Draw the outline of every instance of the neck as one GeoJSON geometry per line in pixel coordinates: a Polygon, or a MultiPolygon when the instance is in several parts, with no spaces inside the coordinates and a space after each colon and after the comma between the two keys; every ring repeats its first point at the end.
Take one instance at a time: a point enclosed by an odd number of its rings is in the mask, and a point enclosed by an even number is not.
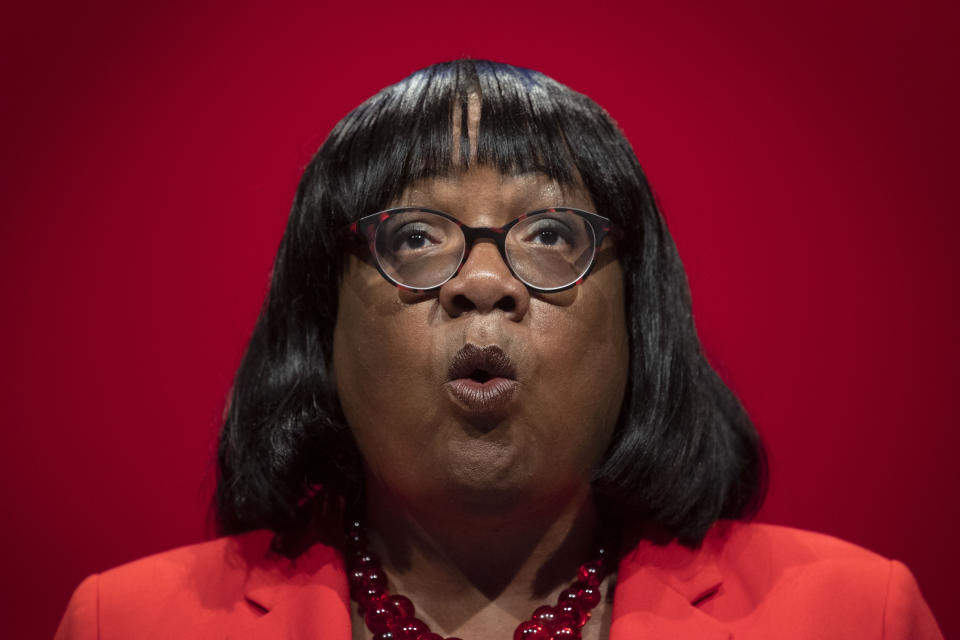
{"type": "Polygon", "coordinates": [[[377,490],[368,491],[366,520],[373,549],[380,557],[391,584],[391,591],[411,597],[418,610],[447,632],[464,629],[465,622],[474,628],[471,637],[490,637],[476,633],[500,625],[508,627],[528,618],[537,606],[556,599],[559,592],[571,584],[581,563],[596,559],[598,548],[598,518],[590,487],[586,486],[555,503],[517,506],[494,513],[440,513],[436,510],[422,512],[401,505],[394,497],[377,490]]]}

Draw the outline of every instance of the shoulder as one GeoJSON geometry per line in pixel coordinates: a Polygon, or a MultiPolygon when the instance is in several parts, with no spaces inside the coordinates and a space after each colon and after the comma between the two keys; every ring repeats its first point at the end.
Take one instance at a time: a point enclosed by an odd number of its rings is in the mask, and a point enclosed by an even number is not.
{"type": "Polygon", "coordinates": [[[704,551],[722,560],[730,567],[743,566],[759,563],[785,566],[841,562],[850,562],[874,566],[887,566],[889,559],[860,546],[826,534],[777,525],[732,521],[720,521],[709,531],[703,543],[704,551]]]}
{"type": "Polygon", "coordinates": [[[224,562],[235,567],[241,562],[264,556],[269,552],[272,535],[271,531],[260,530],[238,535],[222,537],[211,540],[183,546],[148,555],[110,569],[99,575],[105,576],[112,575],[117,576],[151,570],[180,572],[189,567],[195,569],[221,567],[224,562]]]}
{"type": "Polygon", "coordinates": [[[792,568],[809,568],[851,564],[883,571],[889,564],[889,560],[862,547],[829,535],[782,526],[738,521],[720,521],[711,528],[700,545],[693,549],[674,543],[663,545],[644,540],[631,552],[636,561],[665,572],[691,572],[702,567],[710,567],[721,571],[726,577],[759,573],[771,576],[776,572],[792,568]]]}
{"type": "Polygon", "coordinates": [[[774,525],[721,521],[710,530],[700,546],[693,550],[675,543],[662,545],[642,541],[621,563],[617,589],[621,613],[637,612],[643,605],[656,610],[673,601],[673,620],[679,611],[724,637],[732,632],[738,637],[905,638],[938,639],[942,637],[911,573],[902,563],[884,557],[859,546],[828,535],[774,525]]]}
{"type": "Polygon", "coordinates": [[[714,607],[737,609],[758,619],[773,616],[785,621],[795,617],[797,624],[811,619],[813,611],[827,625],[861,633],[870,629],[869,637],[938,638],[939,631],[912,574],[904,564],[832,536],[788,527],[755,523],[723,522],[710,531],[701,550],[715,562],[723,579],[723,589],[727,603],[718,597],[714,607]]]}
{"type": "Polygon", "coordinates": [[[151,555],[88,577],[73,594],[57,633],[56,638],[119,637],[149,629],[158,637],[176,636],[171,625],[190,621],[199,638],[203,629],[221,629],[256,617],[261,612],[248,596],[251,589],[267,590],[290,583],[311,567],[328,564],[335,554],[329,547],[318,546],[294,561],[271,552],[272,532],[262,530],[182,547],[151,555]]]}
{"type": "Polygon", "coordinates": [[[882,607],[892,568],[891,560],[855,544],[824,534],[781,526],[755,523],[723,522],[713,528],[704,541],[700,552],[717,565],[727,587],[734,585],[750,593],[776,593],[781,589],[789,589],[795,598],[805,595],[812,600],[825,599],[833,602],[848,597],[874,601],[876,605],[882,607]]]}
{"type": "Polygon", "coordinates": [[[152,594],[169,591],[182,594],[202,590],[207,584],[214,583],[227,592],[231,591],[230,587],[240,588],[252,567],[274,564],[281,560],[270,553],[271,531],[256,531],[250,533],[222,538],[181,547],[147,556],[105,571],[97,576],[101,592],[122,592],[126,594],[135,594],[141,591],[152,594]]]}

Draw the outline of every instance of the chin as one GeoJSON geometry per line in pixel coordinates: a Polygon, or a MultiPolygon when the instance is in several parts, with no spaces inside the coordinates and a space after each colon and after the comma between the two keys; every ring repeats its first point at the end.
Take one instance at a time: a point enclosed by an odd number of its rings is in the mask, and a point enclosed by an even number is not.
{"type": "Polygon", "coordinates": [[[536,459],[508,446],[488,443],[484,448],[475,446],[458,446],[445,461],[445,477],[434,486],[442,487],[435,499],[435,504],[446,504],[452,509],[476,517],[516,517],[530,512],[532,504],[548,508],[550,504],[563,502],[577,492],[569,486],[580,484],[580,479],[568,478],[565,484],[557,471],[538,464],[536,459]]]}
{"type": "Polygon", "coordinates": [[[525,506],[529,504],[530,496],[530,491],[524,487],[516,486],[486,486],[457,484],[448,486],[442,498],[452,511],[460,515],[468,515],[472,519],[496,519],[508,516],[514,518],[516,513],[525,506]]]}
{"type": "Polygon", "coordinates": [[[498,489],[506,489],[523,484],[523,480],[533,474],[530,465],[533,460],[523,454],[510,439],[458,439],[450,439],[443,448],[444,458],[441,464],[454,484],[467,487],[498,489]]]}

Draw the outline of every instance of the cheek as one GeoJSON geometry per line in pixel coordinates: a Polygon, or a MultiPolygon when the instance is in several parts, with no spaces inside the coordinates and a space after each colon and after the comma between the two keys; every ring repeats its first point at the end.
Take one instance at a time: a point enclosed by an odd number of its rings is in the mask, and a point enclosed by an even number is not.
{"type": "Polygon", "coordinates": [[[426,319],[421,316],[426,308],[401,304],[395,289],[384,283],[378,274],[369,275],[362,266],[348,271],[340,290],[338,313],[334,334],[333,367],[340,404],[363,457],[372,468],[388,467],[390,455],[411,455],[406,450],[423,435],[410,430],[427,429],[437,404],[428,402],[435,377],[436,346],[431,338],[426,319]]]}
{"type": "Polygon", "coordinates": [[[598,297],[595,307],[597,312],[592,320],[591,342],[592,346],[588,352],[594,356],[593,369],[597,373],[598,382],[594,390],[594,395],[612,429],[620,410],[625,391],[630,351],[626,322],[625,302],[623,294],[623,284],[621,271],[618,264],[609,276],[609,285],[603,289],[604,293],[598,297]]]}
{"type": "Polygon", "coordinates": [[[566,309],[556,307],[546,320],[541,334],[550,338],[539,342],[538,358],[542,364],[536,374],[540,381],[531,411],[554,425],[549,446],[560,457],[556,463],[575,464],[585,473],[594,467],[605,450],[618,418],[624,394],[629,360],[629,350],[620,271],[618,266],[610,265],[589,287],[585,286],[578,292],[578,299],[566,309]]]}
{"type": "Polygon", "coordinates": [[[354,398],[366,395],[387,393],[396,386],[397,380],[407,380],[413,372],[423,367],[423,361],[429,354],[426,331],[422,323],[411,317],[412,309],[401,304],[394,288],[385,283],[372,269],[352,258],[340,289],[337,319],[334,332],[334,373],[342,402],[351,402],[354,398]]]}

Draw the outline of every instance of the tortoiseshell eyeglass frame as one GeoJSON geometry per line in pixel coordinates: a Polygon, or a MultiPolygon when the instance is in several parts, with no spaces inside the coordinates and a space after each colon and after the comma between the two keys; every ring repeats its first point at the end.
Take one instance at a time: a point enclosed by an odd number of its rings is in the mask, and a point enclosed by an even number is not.
{"type": "Polygon", "coordinates": [[[469,227],[450,214],[437,210],[421,207],[405,207],[388,209],[365,216],[350,224],[347,231],[365,240],[373,263],[384,279],[401,290],[419,293],[433,291],[441,287],[458,274],[465,263],[475,242],[485,238],[493,240],[511,274],[530,290],[543,293],[560,292],[581,284],[595,266],[597,256],[605,238],[609,234],[616,236],[619,232],[616,226],[609,219],[592,212],[570,207],[560,206],[540,209],[523,214],[500,227],[469,227]],[[404,285],[393,278],[381,266],[376,247],[376,232],[381,223],[395,215],[411,211],[421,211],[439,216],[454,222],[464,235],[464,253],[455,271],[442,282],[427,288],[415,288],[404,285]],[[570,212],[586,220],[593,230],[595,241],[590,263],[580,277],[569,284],[552,288],[538,287],[526,281],[516,273],[506,253],[506,238],[509,231],[516,225],[531,216],[559,211],[570,212]]]}

